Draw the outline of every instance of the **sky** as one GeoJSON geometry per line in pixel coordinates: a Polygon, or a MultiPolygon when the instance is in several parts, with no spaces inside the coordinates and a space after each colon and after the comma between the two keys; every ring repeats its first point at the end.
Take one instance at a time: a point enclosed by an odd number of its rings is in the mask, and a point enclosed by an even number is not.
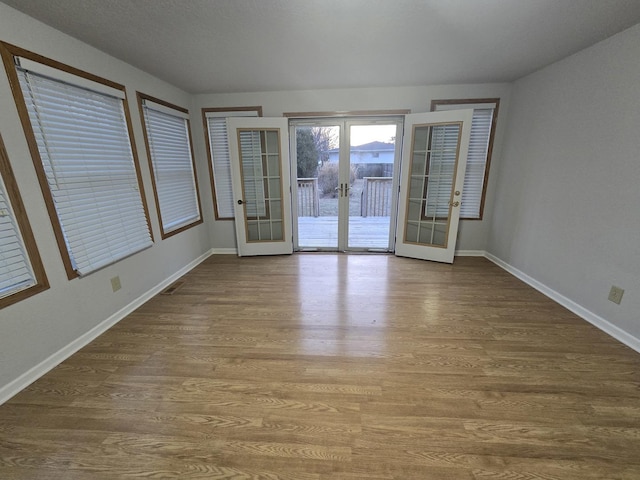
{"type": "Polygon", "coordinates": [[[366,144],[374,141],[378,141],[388,143],[392,142],[392,138],[396,136],[396,124],[392,125],[374,125],[352,126],[351,129],[351,145],[356,146],[366,144]]]}

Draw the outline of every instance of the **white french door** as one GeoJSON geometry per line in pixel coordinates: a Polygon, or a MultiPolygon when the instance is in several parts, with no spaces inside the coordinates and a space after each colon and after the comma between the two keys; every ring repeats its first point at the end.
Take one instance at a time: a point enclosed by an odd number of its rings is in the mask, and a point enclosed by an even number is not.
{"type": "MultiPolygon", "coordinates": [[[[389,245],[395,245],[395,255],[442,262],[453,263],[456,244],[463,184],[473,111],[469,109],[406,115],[404,119],[404,132],[398,197],[393,197],[391,219],[395,218],[397,202],[397,223],[395,234],[391,231],[389,245]]],[[[292,253],[293,247],[291,171],[296,172],[289,155],[289,131],[287,118],[229,118],[228,125],[232,180],[235,203],[237,246],[239,255],[267,255],[292,253]]],[[[338,149],[340,166],[338,190],[338,216],[349,219],[349,200],[351,184],[350,157],[353,144],[349,150],[338,149]]],[[[345,249],[358,249],[359,245],[349,235],[347,227],[337,237],[337,244],[345,249]]],[[[362,125],[361,121],[343,123],[348,145],[353,129],[362,125]]],[[[397,192],[396,168],[393,168],[393,191],[397,192]]],[[[295,135],[296,131],[293,127],[290,135],[295,135]]]]}
{"type": "Polygon", "coordinates": [[[364,251],[393,252],[397,206],[397,173],[399,169],[401,148],[402,127],[403,118],[398,116],[300,119],[290,121],[290,140],[294,238],[294,249],[302,251],[364,251]]]}
{"type": "Polygon", "coordinates": [[[396,255],[449,263],[453,262],[457,237],[462,192],[473,110],[452,111],[405,115],[405,137],[403,147],[397,229],[396,234],[396,255]]]}
{"type": "Polygon", "coordinates": [[[286,118],[237,117],[227,119],[232,182],[234,198],[235,220],[238,256],[289,254],[293,252],[291,218],[291,196],[288,141],[288,123],[286,118]]]}

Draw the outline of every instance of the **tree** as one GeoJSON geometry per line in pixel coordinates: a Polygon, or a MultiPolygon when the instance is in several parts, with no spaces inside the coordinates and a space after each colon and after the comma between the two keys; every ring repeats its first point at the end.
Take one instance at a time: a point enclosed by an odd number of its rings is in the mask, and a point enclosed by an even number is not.
{"type": "Polygon", "coordinates": [[[297,174],[298,178],[311,178],[316,176],[319,162],[319,152],[315,142],[313,134],[310,128],[298,127],[296,130],[296,143],[297,147],[296,151],[297,157],[297,174]]]}
{"type": "Polygon", "coordinates": [[[321,166],[329,159],[329,150],[337,147],[339,142],[336,133],[337,133],[335,127],[311,127],[311,133],[313,136],[316,147],[319,154],[319,162],[321,166]]]}

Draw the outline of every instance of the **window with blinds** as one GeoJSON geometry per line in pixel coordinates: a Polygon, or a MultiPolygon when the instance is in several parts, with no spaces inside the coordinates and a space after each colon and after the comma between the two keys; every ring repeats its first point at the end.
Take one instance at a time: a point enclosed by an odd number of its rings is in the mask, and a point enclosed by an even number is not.
{"type": "Polygon", "coordinates": [[[35,277],[17,223],[17,218],[8,199],[7,190],[2,179],[0,179],[0,299],[36,284],[35,277]]]}
{"type": "Polygon", "coordinates": [[[151,246],[153,242],[134,149],[129,136],[131,129],[123,86],[54,62],[42,63],[42,57],[25,58],[16,56],[16,72],[21,95],[15,95],[17,100],[22,97],[25,105],[19,110],[23,116],[25,107],[30,130],[26,130],[31,149],[58,243],[69,278],[85,275],[151,246]]]}
{"type": "Polygon", "coordinates": [[[0,309],[48,288],[47,280],[24,209],[8,158],[0,136],[0,309]]]}
{"type": "Polygon", "coordinates": [[[433,100],[432,105],[432,110],[436,111],[462,109],[473,109],[473,116],[466,170],[462,195],[460,215],[460,219],[482,219],[490,163],[497,116],[499,104],[499,99],[475,99],[473,100],[433,100]]]}
{"type": "Polygon", "coordinates": [[[243,107],[239,108],[217,109],[202,109],[203,117],[206,128],[210,171],[214,200],[214,204],[216,219],[234,219],[234,202],[233,197],[229,149],[226,120],[228,117],[247,116],[257,117],[261,115],[261,107],[243,107]]]}
{"type": "Polygon", "coordinates": [[[145,135],[156,202],[163,238],[179,233],[202,222],[190,133],[190,128],[187,110],[170,104],[138,92],[138,100],[142,113],[145,135]]]}

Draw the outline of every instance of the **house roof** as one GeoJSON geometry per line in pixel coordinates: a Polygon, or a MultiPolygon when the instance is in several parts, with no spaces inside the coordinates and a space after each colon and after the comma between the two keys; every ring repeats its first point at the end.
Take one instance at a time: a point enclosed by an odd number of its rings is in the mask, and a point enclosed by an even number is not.
{"type": "MultiPolygon", "coordinates": [[[[372,152],[395,151],[395,144],[391,143],[387,143],[378,141],[374,141],[368,143],[356,146],[352,146],[350,149],[351,152],[357,151],[360,152],[372,152]]],[[[334,153],[339,152],[339,148],[335,148],[327,151],[329,153],[334,153]]]]}

